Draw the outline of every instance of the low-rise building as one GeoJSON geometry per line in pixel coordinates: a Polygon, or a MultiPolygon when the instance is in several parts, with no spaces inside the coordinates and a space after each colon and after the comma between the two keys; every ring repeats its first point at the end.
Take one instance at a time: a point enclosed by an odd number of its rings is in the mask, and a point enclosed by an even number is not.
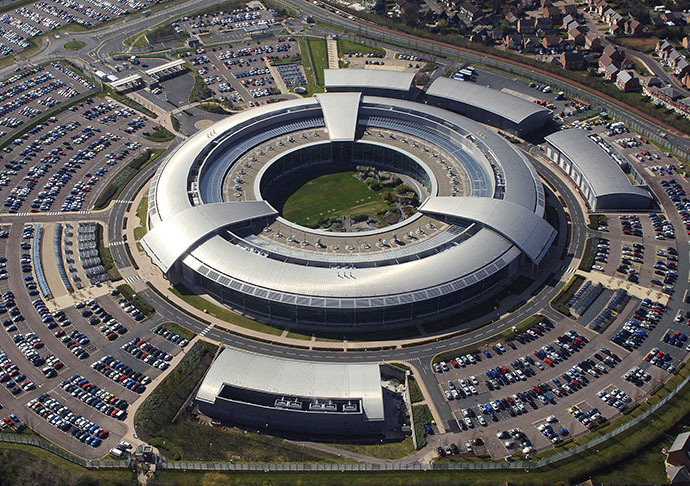
{"type": "Polygon", "coordinates": [[[582,70],[586,69],[588,63],[585,57],[580,52],[574,51],[569,51],[563,53],[560,58],[561,65],[566,69],[573,70],[582,70]]]}
{"type": "Polygon", "coordinates": [[[627,92],[631,92],[640,91],[641,87],[639,82],[639,78],[636,77],[632,71],[621,70],[618,74],[616,78],[616,86],[622,91],[627,92]]]}

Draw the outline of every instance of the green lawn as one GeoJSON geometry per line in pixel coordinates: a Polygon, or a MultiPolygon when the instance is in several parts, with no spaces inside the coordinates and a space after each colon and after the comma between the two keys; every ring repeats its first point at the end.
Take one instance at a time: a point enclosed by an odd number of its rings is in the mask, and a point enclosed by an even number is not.
{"type": "Polygon", "coordinates": [[[316,83],[321,87],[325,87],[324,74],[324,69],[328,69],[328,59],[326,43],[325,39],[307,38],[307,44],[311,53],[311,57],[313,64],[314,72],[316,79],[316,83]]]}
{"type": "Polygon", "coordinates": [[[173,140],[176,136],[164,127],[159,127],[158,130],[154,130],[150,132],[150,135],[144,137],[147,139],[154,142],[167,142],[173,140]]]}
{"type": "Polygon", "coordinates": [[[181,285],[178,285],[170,289],[173,293],[190,305],[208,314],[235,325],[277,336],[282,335],[283,329],[264,324],[236,313],[228,309],[215,304],[208,300],[198,295],[181,285]]]}
{"type": "Polygon", "coordinates": [[[378,55],[385,55],[385,49],[364,44],[360,43],[348,39],[340,38],[338,40],[338,48],[339,56],[342,57],[343,55],[359,53],[367,54],[370,53],[378,55]]]}
{"type": "Polygon", "coordinates": [[[409,377],[408,380],[409,385],[410,399],[412,403],[420,402],[424,400],[424,397],[418,383],[413,377],[409,377]]]}
{"type": "Polygon", "coordinates": [[[70,50],[79,50],[86,46],[86,43],[82,41],[70,41],[64,44],[64,48],[70,50]]]}
{"type": "Polygon", "coordinates": [[[298,38],[303,66],[307,83],[307,92],[302,96],[308,97],[312,96],[314,93],[323,92],[324,88],[318,85],[316,81],[315,68],[312,63],[312,59],[307,38],[298,38]]]}
{"type": "Polygon", "coordinates": [[[415,451],[413,442],[410,437],[404,440],[396,442],[365,444],[329,444],[330,446],[360,454],[381,459],[397,459],[405,457],[411,454],[415,451]]]}
{"type": "Polygon", "coordinates": [[[308,226],[316,226],[321,218],[338,218],[346,215],[367,214],[375,217],[378,211],[389,209],[388,205],[377,192],[373,191],[364,183],[355,178],[352,171],[324,175],[309,181],[294,192],[285,202],[282,209],[282,215],[287,219],[298,224],[308,226]]]}
{"type": "Polygon", "coordinates": [[[147,232],[146,221],[147,221],[148,197],[143,197],[140,202],[138,206],[136,211],[136,215],[139,219],[140,225],[134,229],[134,236],[137,241],[144,237],[147,232]]]}

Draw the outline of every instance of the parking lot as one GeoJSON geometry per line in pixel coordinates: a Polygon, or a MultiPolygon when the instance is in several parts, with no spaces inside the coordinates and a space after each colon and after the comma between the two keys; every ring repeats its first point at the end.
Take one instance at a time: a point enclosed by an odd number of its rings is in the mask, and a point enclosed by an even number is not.
{"type": "Polygon", "coordinates": [[[76,24],[85,27],[89,27],[135,12],[153,4],[151,1],[125,0],[112,0],[105,2],[94,0],[87,0],[83,3],[71,2],[67,0],[43,0],[29,5],[25,5],[4,13],[0,17],[0,55],[5,56],[18,52],[28,47],[30,39],[68,24],[76,24]]]}
{"type": "Polygon", "coordinates": [[[175,32],[179,34],[186,32],[193,35],[204,35],[205,43],[212,43],[242,38],[254,33],[264,33],[276,25],[275,13],[272,9],[267,10],[259,3],[250,2],[246,7],[235,9],[229,12],[220,12],[212,14],[206,14],[188,17],[183,17],[172,23],[175,32]]]}
{"type": "Polygon", "coordinates": [[[0,172],[0,196],[4,197],[0,212],[19,213],[41,212],[80,211],[91,207],[101,190],[116,174],[118,167],[142,151],[143,144],[156,146],[144,138],[159,127],[133,110],[114,101],[101,98],[89,98],[30,130],[30,132],[15,140],[0,152],[0,162],[5,162],[0,172]]]}
{"type": "MultiPolygon", "coordinates": [[[[441,435],[438,440],[443,446],[453,442],[463,446],[469,441],[473,453],[486,452],[496,459],[520,452],[526,453],[548,447],[573,435],[584,433],[603,421],[612,419],[633,402],[646,394],[667,376],[667,370],[651,364],[643,358],[655,347],[662,347],[671,357],[669,361],[676,364],[685,357],[684,347],[673,347],[659,341],[663,328],[648,331],[648,338],[627,349],[611,340],[634,315],[622,314],[602,335],[566,318],[552,326],[533,327],[514,340],[501,343],[445,363],[447,371],[437,372],[438,385],[447,398],[453,414],[462,429],[461,433],[441,435]],[[639,380],[634,377],[635,369],[638,365],[643,372],[639,380]],[[522,435],[516,438],[511,436],[512,429],[519,429],[522,435]],[[613,389],[620,398],[610,400],[613,389]],[[479,448],[473,443],[478,437],[482,444],[479,448]],[[633,376],[626,377],[631,370],[633,376]]],[[[634,309],[645,308],[635,299],[634,309]]]]}

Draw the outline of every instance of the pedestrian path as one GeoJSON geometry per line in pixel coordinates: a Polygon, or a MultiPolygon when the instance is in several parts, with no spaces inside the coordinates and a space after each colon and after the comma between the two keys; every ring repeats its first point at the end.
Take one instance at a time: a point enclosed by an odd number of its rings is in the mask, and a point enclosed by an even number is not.
{"type": "Polygon", "coordinates": [[[328,67],[330,69],[339,69],[338,44],[337,40],[330,38],[326,40],[327,47],[328,67]]]}
{"type": "Polygon", "coordinates": [[[211,330],[212,330],[214,326],[211,324],[209,325],[199,333],[199,336],[203,337],[204,336],[211,330]]]}
{"type": "Polygon", "coordinates": [[[108,246],[110,247],[124,245],[125,243],[124,241],[120,240],[119,241],[115,241],[109,242],[108,246]]]}
{"type": "Polygon", "coordinates": [[[140,276],[137,274],[124,278],[125,283],[130,284],[138,280],[140,280],[140,276]]]}

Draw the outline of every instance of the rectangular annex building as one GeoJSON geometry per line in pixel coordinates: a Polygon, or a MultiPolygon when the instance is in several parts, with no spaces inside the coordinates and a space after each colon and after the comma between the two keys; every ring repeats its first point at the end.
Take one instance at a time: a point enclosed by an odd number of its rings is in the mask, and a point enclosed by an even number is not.
{"type": "Polygon", "coordinates": [[[450,110],[484,124],[490,125],[513,134],[520,136],[536,131],[552,120],[551,111],[543,107],[507,93],[480,85],[475,82],[458,80],[440,77],[433,81],[426,93],[426,102],[431,105],[450,110]]]}
{"type": "Polygon", "coordinates": [[[201,412],[211,417],[230,423],[255,427],[265,433],[285,432],[303,436],[353,436],[379,438],[384,436],[385,430],[383,395],[379,363],[337,363],[296,360],[263,355],[228,347],[220,353],[209,369],[197,393],[196,399],[201,412]]]}
{"type": "Polygon", "coordinates": [[[359,92],[364,95],[388,97],[412,100],[417,97],[418,91],[414,84],[415,73],[398,71],[374,69],[324,69],[325,88],[328,93],[337,92],[359,92]]]}
{"type": "Polygon", "coordinates": [[[580,129],[565,129],[545,137],[545,151],[550,160],[557,164],[575,183],[593,211],[643,210],[652,207],[654,200],[644,181],[627,159],[610,144],[599,136],[580,129]]]}

